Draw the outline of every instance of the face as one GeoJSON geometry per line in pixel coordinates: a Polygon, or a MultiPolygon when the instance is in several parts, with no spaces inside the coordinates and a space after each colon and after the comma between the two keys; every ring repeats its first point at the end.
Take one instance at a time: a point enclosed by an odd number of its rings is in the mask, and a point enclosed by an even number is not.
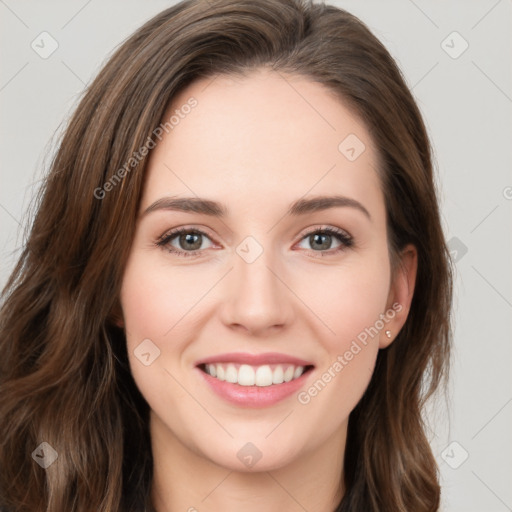
{"type": "Polygon", "coordinates": [[[171,127],[151,153],[135,236],[124,274],[121,301],[130,365],[136,383],[151,408],[152,435],[161,442],[172,444],[202,460],[237,471],[251,471],[247,456],[258,457],[257,470],[277,469],[329,445],[343,449],[348,417],[368,385],[379,349],[389,345],[405,320],[411,293],[411,281],[401,277],[392,279],[388,252],[384,198],[377,170],[378,157],[366,127],[327,88],[304,77],[282,75],[260,70],[243,77],[221,77],[195,82],[174,99],[164,121],[176,114],[171,127]]]}

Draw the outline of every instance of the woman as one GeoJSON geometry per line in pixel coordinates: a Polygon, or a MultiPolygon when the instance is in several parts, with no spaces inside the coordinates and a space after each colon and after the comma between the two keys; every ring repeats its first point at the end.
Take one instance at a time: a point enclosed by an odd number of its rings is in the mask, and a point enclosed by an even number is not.
{"type": "Polygon", "coordinates": [[[297,0],[190,0],[167,9],[142,26],[116,52],[86,92],[68,126],[41,192],[30,236],[5,290],[0,319],[0,430],[0,504],[7,512],[64,511],[291,510],[337,511],[436,511],[441,500],[436,465],[425,432],[421,409],[448,373],[450,344],[451,268],[440,221],[427,134],[419,111],[391,55],[358,19],[341,9],[297,0]]]}

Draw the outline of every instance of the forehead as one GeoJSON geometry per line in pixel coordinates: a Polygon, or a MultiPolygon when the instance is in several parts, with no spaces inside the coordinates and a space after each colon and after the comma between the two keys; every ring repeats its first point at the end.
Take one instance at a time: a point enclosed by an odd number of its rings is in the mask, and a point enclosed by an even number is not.
{"type": "Polygon", "coordinates": [[[287,204],[304,195],[321,195],[335,192],[353,196],[358,200],[365,196],[369,202],[379,202],[380,186],[377,170],[377,156],[373,142],[366,127],[330,89],[305,77],[258,69],[244,76],[230,76],[220,75],[196,81],[175,96],[163,119],[164,123],[173,116],[173,126],[152,151],[147,171],[146,202],[163,194],[208,196],[241,207],[257,198],[261,207],[266,202],[274,204],[280,198],[287,204]],[[195,104],[194,108],[188,108],[192,97],[195,104]]]}

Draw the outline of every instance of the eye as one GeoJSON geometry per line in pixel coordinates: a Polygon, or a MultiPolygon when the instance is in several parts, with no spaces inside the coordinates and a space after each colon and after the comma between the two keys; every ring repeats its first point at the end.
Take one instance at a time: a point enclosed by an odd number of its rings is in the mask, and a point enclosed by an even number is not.
{"type": "Polygon", "coordinates": [[[177,228],[163,235],[156,243],[157,246],[164,248],[170,252],[184,257],[197,256],[204,249],[208,248],[203,245],[203,243],[206,239],[210,240],[207,234],[201,230],[188,228],[177,228]]]}
{"type": "MultiPolygon", "coordinates": [[[[201,255],[201,252],[211,246],[204,246],[205,240],[211,240],[205,232],[196,228],[182,228],[174,229],[166,233],[156,241],[156,245],[180,257],[197,257],[201,255]]],[[[354,245],[353,237],[341,229],[330,227],[324,228],[317,228],[306,233],[301,240],[301,243],[308,242],[311,248],[308,250],[321,256],[325,256],[340,252],[354,245]],[[332,247],[333,242],[337,242],[338,245],[332,247]]]]}
{"type": "Polygon", "coordinates": [[[310,250],[314,252],[320,253],[321,256],[337,253],[353,246],[354,242],[352,237],[347,233],[341,229],[330,227],[318,228],[308,232],[301,241],[301,243],[308,242],[311,248],[310,250]],[[332,243],[337,241],[338,245],[333,248],[332,243]]]}

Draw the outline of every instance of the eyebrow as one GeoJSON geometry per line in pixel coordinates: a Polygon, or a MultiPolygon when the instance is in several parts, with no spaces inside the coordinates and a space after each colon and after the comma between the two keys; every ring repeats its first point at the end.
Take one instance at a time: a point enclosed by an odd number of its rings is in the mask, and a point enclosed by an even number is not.
{"type": "MultiPolygon", "coordinates": [[[[168,210],[204,214],[214,217],[225,218],[228,213],[227,208],[220,203],[215,201],[197,197],[164,197],[157,200],[144,210],[141,217],[158,210],[168,210]]],[[[300,199],[292,203],[287,211],[287,215],[294,216],[298,216],[325,210],[336,207],[349,207],[357,209],[361,212],[371,221],[371,216],[369,212],[361,203],[354,199],[344,196],[337,195],[333,196],[319,196],[307,199],[300,199]]]]}

